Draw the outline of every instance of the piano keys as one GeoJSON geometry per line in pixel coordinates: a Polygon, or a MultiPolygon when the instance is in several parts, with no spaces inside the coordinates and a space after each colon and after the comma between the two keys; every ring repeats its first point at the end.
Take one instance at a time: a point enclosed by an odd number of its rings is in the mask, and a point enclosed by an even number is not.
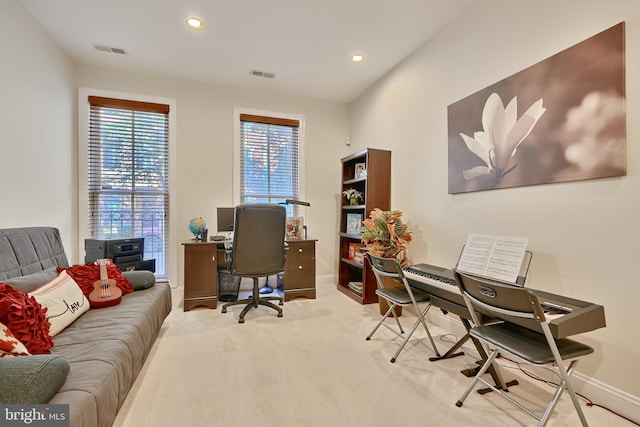
{"type": "Polygon", "coordinates": [[[471,317],[458,286],[454,275],[451,269],[425,264],[417,264],[403,269],[406,278],[411,286],[431,294],[432,298],[432,305],[436,306],[444,310],[449,311],[467,320],[471,320],[471,317]]]}

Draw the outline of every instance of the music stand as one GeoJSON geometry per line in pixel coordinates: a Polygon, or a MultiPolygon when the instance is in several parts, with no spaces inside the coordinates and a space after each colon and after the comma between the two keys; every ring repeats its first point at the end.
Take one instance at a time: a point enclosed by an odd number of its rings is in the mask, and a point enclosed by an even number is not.
{"type": "MultiPolygon", "coordinates": [[[[479,275],[474,273],[468,273],[478,276],[492,280],[502,283],[524,287],[533,255],[531,251],[527,250],[524,253],[524,255],[516,281],[514,283],[510,282],[506,282],[492,277],[484,276],[479,275]]],[[[457,270],[460,259],[464,251],[465,245],[463,245],[459,255],[458,260],[453,270],[457,270]]]]}

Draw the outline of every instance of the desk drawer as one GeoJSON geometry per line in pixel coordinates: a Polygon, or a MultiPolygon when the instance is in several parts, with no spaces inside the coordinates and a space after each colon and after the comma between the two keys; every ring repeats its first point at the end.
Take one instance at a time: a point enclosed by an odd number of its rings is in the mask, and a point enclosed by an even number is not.
{"type": "Polygon", "coordinates": [[[310,260],[303,260],[300,262],[290,264],[287,274],[289,275],[288,280],[292,288],[308,287],[313,286],[315,279],[315,258],[310,260]]]}
{"type": "Polygon", "coordinates": [[[315,259],[315,246],[314,242],[297,242],[295,243],[289,242],[289,248],[287,256],[288,256],[291,263],[298,263],[305,259],[315,259]]]}

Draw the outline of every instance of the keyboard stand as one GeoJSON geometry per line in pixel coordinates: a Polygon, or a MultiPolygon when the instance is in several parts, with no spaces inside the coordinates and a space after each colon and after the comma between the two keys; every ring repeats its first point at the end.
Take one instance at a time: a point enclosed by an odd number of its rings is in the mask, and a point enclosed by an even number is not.
{"type": "MultiPolygon", "coordinates": [[[[462,306],[456,303],[432,294],[431,299],[432,305],[440,308],[445,314],[452,313],[458,316],[467,332],[444,354],[439,357],[430,357],[429,360],[433,362],[440,360],[456,357],[464,354],[464,351],[456,352],[466,342],[471,338],[471,340],[482,361],[486,360],[488,356],[484,348],[480,342],[470,337],[469,332],[471,328],[470,318],[471,316],[466,306],[462,306]]],[[[500,382],[500,378],[493,366],[488,367],[488,372],[491,376],[497,389],[505,389],[505,385],[500,382]]],[[[460,372],[467,377],[475,376],[477,372],[475,368],[473,369],[465,369],[460,372]]],[[[511,380],[506,383],[506,387],[519,384],[517,380],[511,380]]],[[[479,389],[477,393],[484,394],[491,391],[490,387],[485,389],[479,389]]],[[[463,300],[460,294],[458,299],[463,300]]]]}
{"type": "MultiPolygon", "coordinates": [[[[470,338],[480,357],[484,361],[488,356],[484,348],[480,342],[470,337],[469,332],[471,328],[471,316],[459,290],[456,283],[449,283],[452,289],[447,289],[447,286],[442,287],[436,284],[436,279],[430,282],[428,278],[421,278],[409,275],[409,284],[421,290],[428,292],[431,296],[431,304],[441,309],[445,314],[452,313],[458,316],[465,327],[466,332],[443,356],[431,357],[428,360],[434,362],[436,361],[460,356],[464,354],[464,351],[458,351],[470,338]],[[418,282],[413,285],[412,282],[418,282]]],[[[532,256],[531,251],[525,251],[525,259],[521,267],[516,285],[524,286],[532,256]]],[[[488,369],[496,388],[501,389],[518,384],[518,380],[513,380],[503,384],[493,365],[491,365],[488,369]]],[[[460,372],[466,376],[476,376],[477,369],[465,369],[460,372]]],[[[489,388],[477,390],[479,394],[484,394],[492,390],[489,388]]],[[[448,279],[447,275],[442,275],[443,278],[448,279]]],[[[464,249],[464,245],[459,256],[460,257],[464,249]]],[[[449,281],[445,280],[443,282],[447,283],[449,281]]],[[[480,315],[482,322],[482,317],[487,317],[480,315]]],[[[486,319],[488,322],[492,319],[486,319]]]]}
{"type": "MultiPolygon", "coordinates": [[[[429,361],[433,362],[445,359],[461,356],[465,354],[464,351],[456,352],[457,350],[461,348],[464,343],[469,340],[470,336],[468,332],[464,336],[459,339],[447,352],[440,356],[430,357],[429,361]]],[[[465,325],[465,328],[468,330],[470,326],[468,321],[466,319],[460,318],[465,325]]],[[[446,314],[447,314],[446,310],[441,310],[446,314]]]]}
{"type": "Polygon", "coordinates": [[[464,355],[464,351],[454,352],[459,349],[469,338],[469,334],[467,334],[456,342],[454,346],[449,349],[446,353],[440,356],[430,357],[428,361],[433,361],[432,362],[456,357],[464,355]]]}

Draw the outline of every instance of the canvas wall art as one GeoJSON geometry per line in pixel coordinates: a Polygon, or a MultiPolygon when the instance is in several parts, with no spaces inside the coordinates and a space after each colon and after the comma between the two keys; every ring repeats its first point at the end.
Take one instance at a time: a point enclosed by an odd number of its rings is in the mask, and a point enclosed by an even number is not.
{"type": "Polygon", "coordinates": [[[610,177],[626,175],[625,64],[624,22],[623,22],[532,66],[448,106],[448,189],[450,194],[493,189],[610,177]]]}

